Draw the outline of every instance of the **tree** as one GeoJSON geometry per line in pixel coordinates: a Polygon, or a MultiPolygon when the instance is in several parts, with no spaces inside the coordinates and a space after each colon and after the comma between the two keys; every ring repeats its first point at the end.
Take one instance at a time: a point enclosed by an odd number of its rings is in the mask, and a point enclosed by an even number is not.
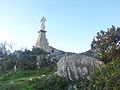
{"type": "Polygon", "coordinates": [[[108,30],[106,32],[102,30],[101,31],[97,33],[97,35],[93,40],[91,44],[91,48],[94,49],[96,49],[97,53],[99,58],[106,63],[107,63],[113,60],[113,59],[116,60],[120,59],[120,28],[117,27],[116,29],[116,27],[112,25],[112,28],[108,28],[108,30]]]}
{"type": "Polygon", "coordinates": [[[15,47],[14,43],[9,42],[5,41],[1,42],[0,43],[0,57],[5,57],[7,55],[14,53],[16,51],[16,47],[15,47]]]}
{"type": "Polygon", "coordinates": [[[7,55],[8,49],[7,51],[6,45],[7,47],[7,43],[6,42],[2,42],[2,44],[0,41],[0,57],[5,57],[3,56],[7,55]]]}

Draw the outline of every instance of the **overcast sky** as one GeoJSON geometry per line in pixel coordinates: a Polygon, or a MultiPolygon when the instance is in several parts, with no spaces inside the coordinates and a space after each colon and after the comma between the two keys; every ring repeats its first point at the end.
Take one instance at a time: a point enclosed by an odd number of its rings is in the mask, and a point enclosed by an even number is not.
{"type": "Polygon", "coordinates": [[[46,36],[48,40],[49,44],[49,45],[61,50],[73,52],[83,52],[90,49],[90,45],[92,41],[92,40],[98,31],[102,30],[106,30],[106,29],[111,27],[111,25],[120,26],[120,0],[0,0],[0,41],[6,40],[9,41],[16,43],[18,46],[22,47],[26,47],[29,49],[33,47],[31,46],[34,46],[37,39],[38,32],[40,28],[40,20],[43,15],[47,18],[46,25],[46,32],[47,30],[46,36]]]}

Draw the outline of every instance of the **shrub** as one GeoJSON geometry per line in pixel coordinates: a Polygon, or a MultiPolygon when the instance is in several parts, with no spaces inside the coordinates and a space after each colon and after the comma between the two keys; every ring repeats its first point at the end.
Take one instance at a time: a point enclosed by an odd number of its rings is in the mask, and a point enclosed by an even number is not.
{"type": "Polygon", "coordinates": [[[90,86],[91,87],[94,89],[100,90],[101,89],[109,90],[114,89],[118,89],[119,88],[120,90],[120,61],[114,61],[104,66],[99,70],[98,70],[91,75],[90,86]]]}
{"type": "Polygon", "coordinates": [[[36,86],[35,86],[37,90],[67,90],[67,82],[65,78],[60,77],[56,75],[51,75],[47,77],[44,77],[38,82],[36,86]]]}
{"type": "Polygon", "coordinates": [[[111,62],[113,60],[119,60],[120,58],[120,54],[119,56],[120,52],[120,28],[115,28],[113,25],[112,28],[108,28],[108,32],[107,30],[106,32],[101,30],[101,31],[97,33],[97,35],[93,40],[91,46],[92,49],[96,49],[98,55],[100,59],[106,63],[111,62]]]}
{"type": "Polygon", "coordinates": [[[120,61],[111,61],[113,62],[109,63],[106,65],[102,67],[100,68],[102,69],[97,70],[93,73],[91,74],[90,79],[91,80],[86,79],[82,80],[76,82],[77,86],[78,89],[81,90],[87,90],[85,89],[90,90],[119,90],[120,88],[120,61]]]}

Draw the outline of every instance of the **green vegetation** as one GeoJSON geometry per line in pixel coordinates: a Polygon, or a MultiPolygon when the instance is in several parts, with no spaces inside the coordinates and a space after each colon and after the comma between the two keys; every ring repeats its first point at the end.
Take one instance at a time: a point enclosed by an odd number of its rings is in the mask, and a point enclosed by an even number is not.
{"type": "Polygon", "coordinates": [[[106,65],[103,66],[103,68],[102,66],[100,70],[96,70],[95,72],[91,74],[91,78],[88,80],[89,79],[84,79],[81,81],[82,80],[75,82],[75,83],[78,89],[79,90],[85,90],[83,89],[87,90],[85,89],[90,90],[119,90],[120,88],[120,61],[114,61],[106,65]]]}
{"type": "Polygon", "coordinates": [[[117,60],[110,62],[109,64],[105,65],[99,70],[98,70],[91,75],[90,85],[92,88],[92,90],[97,90],[95,89],[99,90],[97,89],[101,90],[99,89],[112,90],[116,90],[120,89],[120,61],[115,61],[117,60]]]}
{"type": "MultiPolygon", "coordinates": [[[[55,75],[56,70],[57,72],[56,64],[52,61],[51,60],[52,57],[48,53],[41,49],[33,47],[31,51],[26,49],[23,51],[16,51],[13,53],[8,53],[10,54],[5,53],[4,55],[3,51],[1,51],[2,58],[0,60],[0,90],[54,90],[66,90],[67,86],[67,82],[64,78],[58,77],[60,76],[55,75]],[[16,71],[14,68],[16,65],[16,71]],[[38,67],[39,64],[39,69],[38,67]]],[[[4,51],[6,51],[7,52],[5,48],[4,51]]],[[[3,48],[2,46],[0,47],[3,48]]],[[[4,49],[0,49],[2,50],[4,49]]]]}
{"type": "Polygon", "coordinates": [[[0,44],[0,90],[68,90],[68,86],[70,85],[77,89],[75,90],[120,90],[120,28],[115,28],[113,25],[112,28],[108,29],[108,31],[102,31],[98,32],[96,38],[93,39],[91,46],[91,48],[96,50],[98,57],[98,58],[104,62],[105,62],[105,65],[101,66],[101,68],[97,70],[94,71],[90,76],[91,77],[83,78],[79,79],[81,80],[73,81],[69,80],[68,77],[64,78],[58,76],[54,73],[57,71],[57,67],[56,62],[53,62],[52,60],[52,56],[48,53],[43,50],[36,48],[33,47],[31,51],[26,49],[23,51],[16,51],[12,52],[6,48],[6,43],[0,44]]]}
{"type": "Polygon", "coordinates": [[[100,58],[103,62],[107,63],[113,60],[120,60],[120,28],[115,28],[115,26],[112,26],[112,28],[109,28],[106,32],[101,30],[102,31],[98,32],[96,38],[93,39],[91,46],[92,49],[96,49],[97,50],[98,58],[100,58]]]}
{"type": "MultiPolygon", "coordinates": [[[[0,90],[67,90],[67,89],[69,82],[64,78],[62,78],[56,75],[54,75],[55,71],[56,71],[56,67],[46,67],[44,68],[32,70],[22,70],[15,72],[11,72],[4,74],[6,75],[1,75],[0,80],[0,90]]],[[[78,89],[79,90],[119,90],[120,88],[120,66],[119,61],[114,61],[110,63],[107,63],[109,64],[102,66],[100,70],[96,70],[95,72],[91,74],[91,78],[89,80],[85,78],[77,81],[71,81],[72,85],[77,87],[78,89]]]]}
{"type": "Polygon", "coordinates": [[[32,48],[32,51],[26,49],[23,51],[16,51],[13,53],[8,54],[10,55],[5,55],[1,58],[3,59],[0,59],[0,72],[7,73],[5,72],[13,71],[13,70],[16,65],[16,69],[19,70],[29,70],[27,69],[31,70],[33,69],[33,70],[38,68],[37,61],[39,65],[39,67],[43,67],[55,65],[55,63],[53,62],[51,62],[51,58],[52,58],[48,53],[41,49],[37,48],[32,48]],[[39,56],[40,58],[38,59],[37,57],[39,56]]]}
{"type": "Polygon", "coordinates": [[[56,75],[50,75],[50,76],[42,78],[41,81],[39,81],[35,87],[38,89],[36,90],[67,90],[67,87],[68,83],[65,78],[62,78],[56,75]]]}
{"type": "MultiPolygon", "coordinates": [[[[39,84],[40,82],[42,86],[42,82],[44,86],[46,81],[46,83],[48,82],[54,78],[55,81],[53,82],[56,83],[57,81],[55,80],[59,80],[58,81],[58,84],[60,80],[60,82],[64,79],[61,79],[55,75],[54,74],[56,70],[56,68],[54,67],[45,67],[45,68],[33,70],[26,70],[14,72],[10,72],[5,74],[6,75],[1,75],[0,80],[0,90],[18,90],[16,89],[21,90],[40,90],[37,88],[41,88],[38,86],[40,86],[39,84]]],[[[53,89],[48,89],[51,90],[53,89]]]]}

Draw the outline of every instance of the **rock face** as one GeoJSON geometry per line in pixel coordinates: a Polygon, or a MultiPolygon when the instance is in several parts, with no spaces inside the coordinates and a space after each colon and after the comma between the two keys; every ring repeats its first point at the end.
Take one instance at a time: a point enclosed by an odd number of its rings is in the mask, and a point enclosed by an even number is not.
{"type": "Polygon", "coordinates": [[[70,52],[66,52],[61,50],[59,50],[53,47],[49,46],[49,50],[48,50],[50,54],[51,55],[56,59],[58,60],[66,55],[70,55],[75,53],[70,52]]]}
{"type": "Polygon", "coordinates": [[[58,61],[57,66],[58,67],[57,74],[60,76],[68,78],[71,80],[75,80],[81,78],[87,77],[88,78],[91,72],[92,72],[96,69],[94,68],[98,68],[104,63],[100,61],[98,61],[98,59],[88,56],[81,54],[72,54],[74,55],[70,55],[63,58],[58,61]]]}
{"type": "Polygon", "coordinates": [[[92,57],[96,58],[100,57],[97,55],[97,49],[91,49],[83,53],[82,54],[92,57]]]}

